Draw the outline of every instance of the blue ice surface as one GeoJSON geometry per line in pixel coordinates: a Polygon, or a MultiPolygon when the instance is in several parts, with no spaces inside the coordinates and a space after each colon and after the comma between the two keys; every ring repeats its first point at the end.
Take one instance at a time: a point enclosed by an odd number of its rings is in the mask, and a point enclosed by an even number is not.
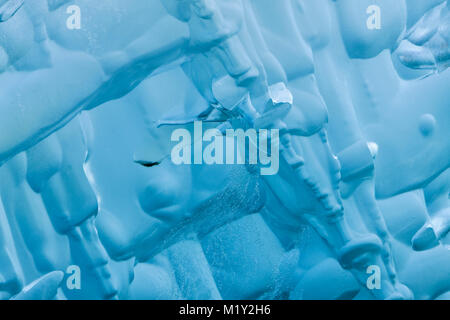
{"type": "MultiPolygon", "coordinates": [[[[450,1],[438,0],[101,0],[0,0],[0,299],[450,299],[450,201],[450,68],[450,1]],[[279,144],[272,146],[271,156],[280,156],[277,174],[261,175],[261,163],[208,164],[176,165],[172,158],[175,143],[170,139],[176,130],[194,137],[199,122],[204,130],[217,128],[214,142],[228,129],[279,130],[279,144]]],[[[214,145],[215,156],[221,145],[203,143],[199,150],[193,140],[182,147],[194,153],[214,145]]]]}

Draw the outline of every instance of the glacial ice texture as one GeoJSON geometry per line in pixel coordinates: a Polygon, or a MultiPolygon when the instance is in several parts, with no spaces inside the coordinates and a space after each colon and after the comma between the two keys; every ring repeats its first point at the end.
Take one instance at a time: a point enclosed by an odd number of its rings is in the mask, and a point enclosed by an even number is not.
{"type": "Polygon", "coordinates": [[[450,102],[450,0],[0,0],[0,299],[450,299],[450,102]],[[245,160],[221,162],[218,141],[238,143],[239,137],[219,138],[232,129],[278,132],[267,142],[272,151],[264,153],[262,147],[250,139],[239,152],[248,151],[245,160]],[[178,163],[173,159],[176,131],[193,138],[180,147],[192,165],[178,163]],[[251,147],[278,164],[273,173],[264,175],[267,163],[251,162],[251,147]],[[212,162],[203,156],[210,147],[212,162]],[[204,132],[215,133],[205,139],[204,132]]]}

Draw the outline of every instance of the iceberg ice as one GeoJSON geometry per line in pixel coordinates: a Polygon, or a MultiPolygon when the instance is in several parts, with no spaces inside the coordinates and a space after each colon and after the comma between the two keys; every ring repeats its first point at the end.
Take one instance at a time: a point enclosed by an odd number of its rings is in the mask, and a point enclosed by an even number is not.
{"type": "Polygon", "coordinates": [[[126,0],[0,0],[0,245],[0,299],[356,299],[448,299],[450,294],[450,142],[448,102],[450,95],[450,0],[377,0],[375,6],[371,0],[126,0]],[[275,170],[262,175],[276,160],[275,170]],[[174,154],[184,161],[173,161],[174,154]]]}

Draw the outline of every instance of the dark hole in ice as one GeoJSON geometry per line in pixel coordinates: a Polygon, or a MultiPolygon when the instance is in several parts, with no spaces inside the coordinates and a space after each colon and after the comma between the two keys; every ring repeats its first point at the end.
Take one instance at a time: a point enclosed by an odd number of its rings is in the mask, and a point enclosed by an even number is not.
{"type": "Polygon", "coordinates": [[[160,162],[156,162],[140,160],[138,161],[134,161],[137,163],[145,167],[152,167],[156,166],[160,164],[160,162]]]}

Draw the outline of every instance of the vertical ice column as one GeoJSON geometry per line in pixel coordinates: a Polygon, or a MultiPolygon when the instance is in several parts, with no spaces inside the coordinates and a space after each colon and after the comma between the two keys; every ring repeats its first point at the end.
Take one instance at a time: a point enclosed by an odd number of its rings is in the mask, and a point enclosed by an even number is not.
{"type": "MultiPolygon", "coordinates": [[[[0,168],[2,179],[1,195],[9,221],[17,225],[26,247],[33,258],[36,269],[43,274],[50,272],[54,270],[63,269],[69,264],[69,250],[67,238],[56,233],[48,217],[47,213],[40,196],[33,191],[27,180],[27,158],[24,152],[11,159],[0,168]]],[[[32,159],[32,161],[38,161],[41,159],[32,159]]]]}
{"type": "MultiPolygon", "coordinates": [[[[333,247],[340,248],[341,262],[349,268],[351,265],[356,266],[356,258],[373,250],[377,250],[378,244],[376,239],[355,239],[346,225],[343,215],[342,206],[338,194],[339,166],[334,156],[333,156],[326,137],[326,132],[322,129],[320,142],[324,147],[323,151],[316,148],[316,152],[325,152],[329,154],[328,159],[325,166],[331,166],[327,170],[331,176],[331,186],[327,186],[319,177],[322,169],[310,164],[309,168],[304,164],[304,160],[299,161],[295,160],[295,153],[292,148],[292,143],[289,135],[283,134],[287,130],[294,130],[298,128],[283,128],[281,142],[283,143],[282,152],[290,165],[299,172],[298,179],[305,181],[320,204],[324,206],[323,210],[328,211],[325,219],[308,215],[310,221],[323,237],[324,236],[330,242],[333,247]]],[[[264,15],[265,8],[261,8],[259,13],[267,19],[268,15],[264,15]]],[[[269,12],[280,11],[280,6],[278,6],[269,12]]],[[[313,111],[308,109],[315,104],[310,104],[305,111],[313,111]]],[[[285,24],[290,19],[284,19],[281,25],[285,24]]],[[[278,187],[274,184],[274,188],[275,194],[278,187]]],[[[290,28],[295,30],[295,22],[290,28]]],[[[289,13],[285,12],[284,16],[289,17],[289,13]]],[[[316,41],[319,43],[323,45],[323,41],[316,41]]],[[[289,34],[289,30],[282,34],[289,34]]],[[[391,295],[387,291],[386,296],[391,295]]],[[[296,104],[302,102],[297,100],[296,104]]]]}
{"type": "MultiPolygon", "coordinates": [[[[348,55],[360,57],[369,57],[377,54],[385,47],[389,48],[394,42],[399,20],[387,15],[386,23],[391,25],[392,37],[386,38],[384,42],[358,41],[359,38],[366,39],[367,25],[360,22],[366,19],[366,10],[355,10],[361,7],[361,2],[355,7],[348,1],[338,1],[336,5],[339,14],[338,18],[345,16],[345,22],[336,19],[332,12],[333,7],[328,3],[323,3],[326,11],[316,9],[318,2],[301,4],[300,7],[302,16],[313,15],[322,22],[322,26],[316,26],[311,18],[306,18],[306,24],[300,19],[298,23],[303,34],[310,35],[310,40],[313,50],[317,77],[320,91],[328,107],[330,124],[329,123],[330,142],[341,163],[341,176],[342,182],[340,191],[344,197],[354,196],[360,214],[367,223],[368,229],[376,233],[381,240],[382,245],[381,252],[373,254],[371,260],[375,264],[380,254],[383,262],[383,269],[388,277],[387,283],[391,283],[393,287],[392,296],[388,289],[385,293],[393,298],[398,294],[408,296],[410,295],[397,280],[390,247],[390,237],[380,211],[375,200],[373,177],[373,156],[361,133],[346,82],[340,80],[339,72],[345,69],[339,67],[336,61],[337,51],[342,55],[343,50],[347,49],[348,55]],[[343,35],[344,45],[337,40],[330,37],[330,31],[340,22],[343,35]],[[355,25],[358,32],[351,32],[347,24],[355,25]],[[357,19],[349,19],[347,15],[355,15],[357,19]],[[361,47],[354,48],[357,42],[361,47]],[[317,37],[325,39],[318,41],[317,37]],[[397,293],[393,293],[399,288],[397,293]]],[[[375,32],[368,35],[375,39],[380,36],[375,32]]],[[[401,4],[396,10],[402,18],[401,4]]],[[[343,59],[343,64],[347,61],[343,59]]]]}
{"type": "Polygon", "coordinates": [[[57,232],[68,236],[72,255],[73,262],[81,267],[82,277],[92,274],[97,287],[92,290],[96,293],[88,293],[101,298],[114,298],[117,293],[111,274],[110,268],[108,264],[109,258],[100,241],[94,224],[94,220],[97,213],[97,198],[89,183],[83,168],[87,152],[82,131],[77,118],[56,133],[56,139],[48,143],[42,142],[28,151],[29,159],[39,159],[41,165],[30,164],[30,173],[28,177],[41,195],[50,218],[57,232]],[[54,153],[62,155],[59,159],[50,157],[54,153]],[[53,167],[59,168],[50,172],[46,169],[53,167]]]}

